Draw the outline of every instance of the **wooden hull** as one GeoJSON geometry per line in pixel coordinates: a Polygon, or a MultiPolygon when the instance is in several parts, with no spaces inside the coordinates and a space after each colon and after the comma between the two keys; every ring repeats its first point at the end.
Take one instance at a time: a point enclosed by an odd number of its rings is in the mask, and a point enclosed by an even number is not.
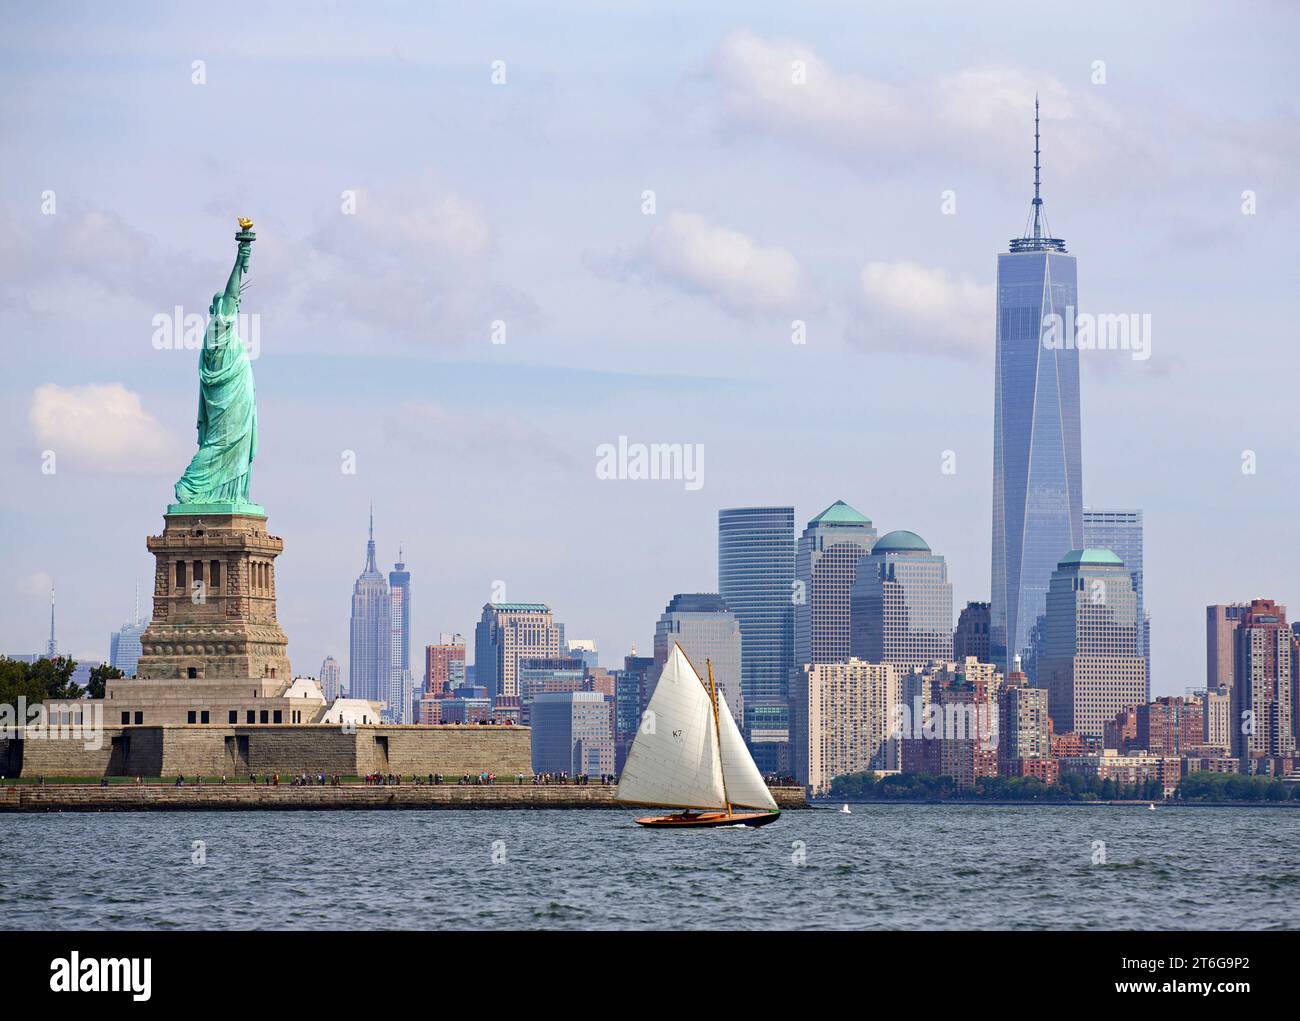
{"type": "Polygon", "coordinates": [[[780,811],[766,811],[728,814],[721,812],[710,812],[690,814],[684,813],[673,815],[637,818],[635,821],[640,825],[652,828],[679,829],[692,828],[711,828],[741,825],[751,827],[757,827],[769,824],[780,817],[780,811]]]}

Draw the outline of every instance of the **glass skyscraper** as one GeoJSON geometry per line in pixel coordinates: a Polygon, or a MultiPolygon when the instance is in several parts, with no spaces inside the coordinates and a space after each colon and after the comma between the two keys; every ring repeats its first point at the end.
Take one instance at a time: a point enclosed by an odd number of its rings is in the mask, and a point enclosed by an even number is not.
{"type": "Polygon", "coordinates": [[[795,519],[793,506],[728,508],[719,511],[718,572],[720,595],[741,624],[741,688],[745,710],[744,734],[756,763],[764,773],[787,773],[790,768],[789,748],[790,728],[788,693],[793,654],[795,555],[795,519]]]}
{"type": "Polygon", "coordinates": [[[793,648],[793,592],[795,551],[794,510],[793,506],[736,508],[719,510],[718,572],[720,597],[739,620],[742,638],[741,661],[741,687],[747,705],[786,703],[793,648]]]}
{"type": "Polygon", "coordinates": [[[413,677],[410,665],[410,574],[402,560],[402,553],[399,546],[399,557],[388,577],[390,600],[390,668],[387,701],[389,705],[387,712],[392,722],[403,723],[411,722],[413,691],[413,677]]]}
{"type": "Polygon", "coordinates": [[[1037,100],[1035,120],[1035,177],[1031,230],[1010,242],[1010,252],[998,255],[995,376],[991,623],[992,660],[1005,671],[1012,659],[1026,650],[1030,633],[1043,613],[1051,575],[1064,554],[1084,546],[1082,517],[1079,362],[1073,335],[1063,335],[1063,324],[1074,324],[1077,307],[1076,259],[1067,253],[1064,241],[1050,236],[1042,209],[1040,186],[1037,100]],[[1063,344],[1044,342],[1053,321],[1063,344]]]}

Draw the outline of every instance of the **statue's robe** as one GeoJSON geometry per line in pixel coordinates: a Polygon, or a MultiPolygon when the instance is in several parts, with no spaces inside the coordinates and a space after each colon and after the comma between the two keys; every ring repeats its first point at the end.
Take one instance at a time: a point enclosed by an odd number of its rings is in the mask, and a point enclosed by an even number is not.
{"type": "Polygon", "coordinates": [[[257,422],[254,379],[248,353],[236,330],[238,303],[224,297],[215,309],[206,336],[199,369],[200,385],[198,413],[198,449],[175,489],[177,503],[248,503],[252,463],[257,451],[257,422]]]}

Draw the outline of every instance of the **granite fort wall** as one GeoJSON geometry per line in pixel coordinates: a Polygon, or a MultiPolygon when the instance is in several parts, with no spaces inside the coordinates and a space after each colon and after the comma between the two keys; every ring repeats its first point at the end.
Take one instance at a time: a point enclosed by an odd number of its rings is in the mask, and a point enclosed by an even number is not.
{"type": "Polygon", "coordinates": [[[374,772],[461,775],[488,771],[504,778],[520,773],[531,776],[530,728],[523,727],[483,726],[358,726],[348,732],[338,726],[306,725],[227,726],[168,724],[103,728],[101,748],[93,749],[80,738],[6,740],[0,743],[0,762],[4,775],[63,777],[207,775],[235,777],[252,773],[332,773],[362,775],[374,772]]]}

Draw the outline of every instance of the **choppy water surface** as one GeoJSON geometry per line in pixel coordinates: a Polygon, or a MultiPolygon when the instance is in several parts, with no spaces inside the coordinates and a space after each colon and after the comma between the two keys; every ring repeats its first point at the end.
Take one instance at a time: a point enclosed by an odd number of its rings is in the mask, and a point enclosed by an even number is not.
{"type": "Polygon", "coordinates": [[[1280,809],[858,805],[850,816],[826,810],[790,812],[766,828],[661,833],[640,829],[623,811],[408,811],[77,814],[0,816],[0,928],[73,928],[339,928],[748,928],[1295,928],[1300,926],[1300,812],[1280,809]],[[207,862],[195,865],[195,841],[202,841],[207,862]]]}

